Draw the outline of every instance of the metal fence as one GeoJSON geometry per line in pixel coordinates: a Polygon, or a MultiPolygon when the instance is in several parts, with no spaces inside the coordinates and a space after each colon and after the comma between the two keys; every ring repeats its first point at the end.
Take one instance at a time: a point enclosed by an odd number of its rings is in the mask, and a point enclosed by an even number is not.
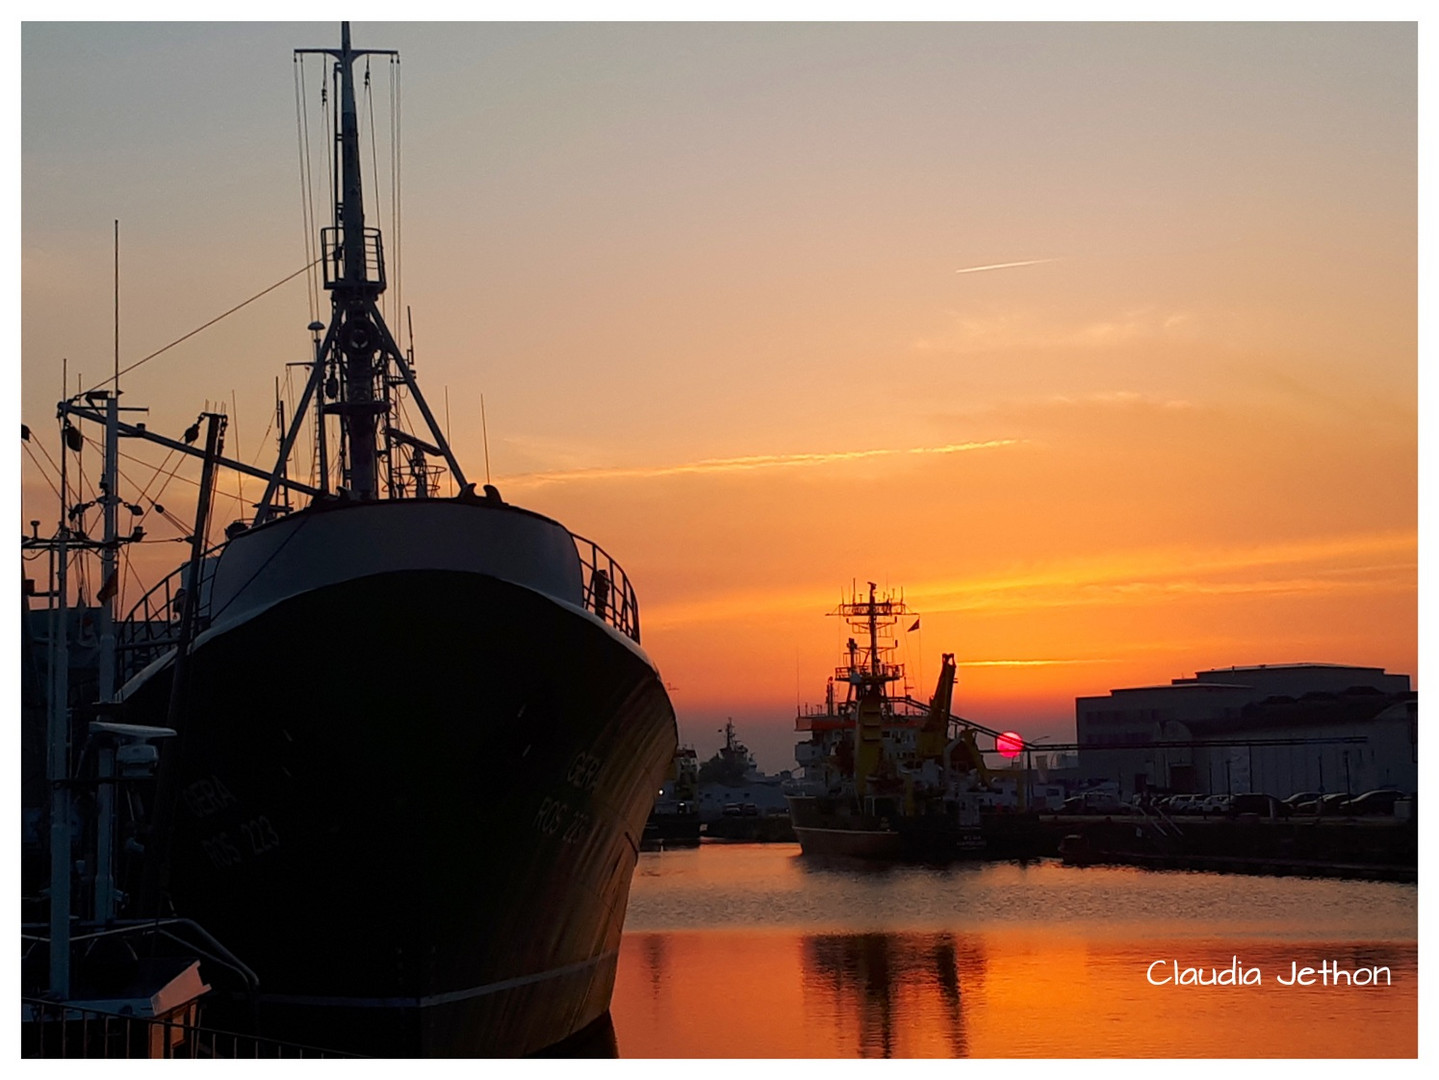
{"type": "Polygon", "coordinates": [[[638,643],[640,639],[639,613],[636,595],[623,570],[605,551],[592,541],[572,534],[582,566],[585,607],[638,643]]]}
{"type": "Polygon", "coordinates": [[[166,1017],[143,1017],[125,1015],[22,996],[22,1058],[75,1059],[120,1058],[214,1058],[219,1059],[350,1058],[356,1055],[251,1035],[206,1028],[196,1022],[196,1002],[177,1015],[166,1017]]]}
{"type": "MultiPolygon", "coordinates": [[[[188,562],[173,572],[149,590],[117,626],[117,658],[119,679],[122,683],[150,663],[173,650],[178,642],[182,608],[189,572],[188,562]]],[[[208,549],[201,561],[199,605],[196,610],[195,633],[201,632],[209,623],[210,582],[215,569],[214,555],[223,547],[223,543],[208,549]]]]}

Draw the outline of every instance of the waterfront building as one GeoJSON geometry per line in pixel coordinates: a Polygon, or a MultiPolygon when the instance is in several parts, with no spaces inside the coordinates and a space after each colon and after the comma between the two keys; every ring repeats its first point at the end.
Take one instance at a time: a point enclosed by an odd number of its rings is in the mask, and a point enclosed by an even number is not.
{"type": "Polygon", "coordinates": [[[1407,675],[1386,673],[1382,668],[1313,663],[1217,668],[1161,685],[1114,689],[1107,695],[1076,698],[1076,719],[1081,775],[1115,781],[1123,798],[1152,788],[1172,792],[1218,793],[1265,792],[1281,797],[1300,791],[1359,792],[1385,786],[1413,793],[1417,785],[1417,698],[1407,675]],[[1153,746],[1156,742],[1205,745],[1153,746]]]}

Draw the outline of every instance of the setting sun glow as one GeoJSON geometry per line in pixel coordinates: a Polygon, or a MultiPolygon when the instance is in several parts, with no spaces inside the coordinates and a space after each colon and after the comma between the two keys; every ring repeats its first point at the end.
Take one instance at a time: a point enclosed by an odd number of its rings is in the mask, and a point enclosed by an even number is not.
{"type": "MultiPolygon", "coordinates": [[[[729,715],[767,769],[790,768],[795,706],[820,701],[843,646],[827,613],[857,580],[902,592],[923,628],[899,633],[911,694],[928,698],[945,651],[959,664],[954,711],[989,726],[1072,740],[1074,698],[1221,666],[1309,661],[1379,666],[1417,676],[1416,35],[1412,23],[424,24],[385,25],[406,63],[402,232],[382,197],[373,213],[404,267],[387,319],[413,333],[416,363],[469,476],[597,541],[621,563],[638,590],[645,646],[671,688],[684,741],[710,746],[729,715]]],[[[121,221],[121,363],[149,354],[304,265],[289,50],[324,26],[28,23],[23,31],[22,418],[53,449],[62,367],[88,387],[109,376],[114,345],[112,221],[121,221]]],[[[233,412],[228,451],[268,468],[275,455],[275,377],[285,397],[311,346],[301,277],[124,377],[125,405],[147,405],[149,427],[177,436],[209,401],[233,412]]],[[[122,582],[122,609],[180,561],[182,531],[151,517],[122,582]]],[[[56,516],[40,453],[24,460],[22,521],[56,516]]],[[[251,511],[259,482],[222,477],[214,529],[251,511]]],[[[195,487],[182,473],[163,494],[176,520],[189,520],[195,487]]],[[[127,461],[128,486],[143,488],[151,472],[127,461]]]]}

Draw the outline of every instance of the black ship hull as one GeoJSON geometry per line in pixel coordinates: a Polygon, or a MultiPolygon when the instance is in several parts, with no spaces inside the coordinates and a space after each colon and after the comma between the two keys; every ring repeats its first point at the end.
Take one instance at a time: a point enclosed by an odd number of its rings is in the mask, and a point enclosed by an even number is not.
{"type": "Polygon", "coordinates": [[[926,814],[877,817],[860,811],[849,799],[811,796],[787,796],[794,832],[804,854],[823,857],[901,861],[940,861],[982,857],[986,848],[980,827],[959,824],[954,810],[926,814]]]}
{"type": "Polygon", "coordinates": [[[794,833],[804,855],[832,858],[846,858],[900,860],[906,857],[903,837],[899,833],[878,827],[849,829],[818,827],[807,828],[795,826],[794,833]]]}
{"type": "MultiPolygon", "coordinates": [[[[200,637],[193,652],[180,737],[161,766],[176,770],[166,892],[176,911],[200,924],[259,976],[258,994],[235,998],[262,1035],[363,1054],[390,1056],[518,1056],[540,1052],[602,1022],[608,1008],[628,892],[644,822],[676,741],[673,711],[655,669],[628,640],[586,613],[495,577],[454,571],[408,570],[335,583],[290,597],[219,633],[200,637]],[[387,625],[390,634],[334,636],[319,628],[387,625]]],[[[129,716],[137,722],[164,722],[171,674],[163,667],[129,690],[129,716]]]]}

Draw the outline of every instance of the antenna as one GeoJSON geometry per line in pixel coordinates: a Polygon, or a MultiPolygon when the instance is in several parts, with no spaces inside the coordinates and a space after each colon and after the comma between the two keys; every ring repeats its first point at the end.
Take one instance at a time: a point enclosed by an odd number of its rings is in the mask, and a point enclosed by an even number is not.
{"type": "MultiPolygon", "coordinates": [[[[448,385],[444,386],[445,410],[445,436],[448,443],[451,439],[451,429],[449,403],[448,385]]],[[[454,478],[452,474],[449,477],[450,494],[453,498],[454,492],[454,478]]]]}
{"type": "Polygon", "coordinates": [[[115,392],[118,396],[119,358],[119,222],[117,218],[114,222],[114,375],[113,380],[115,392]]]}
{"type": "Polygon", "coordinates": [[[796,712],[798,715],[801,705],[800,657],[800,650],[796,645],[795,655],[796,695],[795,693],[796,712]]]}
{"type": "MultiPolygon", "coordinates": [[[[286,429],[285,404],[281,391],[279,379],[277,375],[274,379],[277,441],[279,443],[281,459],[278,466],[278,470],[281,475],[287,477],[289,469],[289,455],[284,444],[284,433],[286,429]]],[[[289,511],[291,506],[290,499],[289,486],[282,488],[285,509],[289,511]]]]}
{"type": "MultiPolygon", "coordinates": [[[[233,426],[234,444],[235,459],[244,460],[240,447],[238,423],[238,412],[236,391],[232,387],[231,398],[231,422],[233,426]]],[[[243,490],[244,474],[236,470],[237,488],[240,505],[239,513],[242,518],[244,515],[244,494],[243,490]]]]}
{"type": "MultiPolygon", "coordinates": [[[[62,429],[61,434],[61,466],[60,474],[61,489],[59,530],[66,528],[69,492],[66,468],[67,460],[64,456],[64,433],[62,429]]],[[[68,357],[62,357],[62,387],[61,400],[68,395],[68,357]]]]}
{"type": "Polygon", "coordinates": [[[485,460],[486,470],[486,481],[487,485],[491,484],[490,465],[487,436],[487,425],[485,412],[484,397],[481,393],[482,425],[482,434],[485,460]]]}

